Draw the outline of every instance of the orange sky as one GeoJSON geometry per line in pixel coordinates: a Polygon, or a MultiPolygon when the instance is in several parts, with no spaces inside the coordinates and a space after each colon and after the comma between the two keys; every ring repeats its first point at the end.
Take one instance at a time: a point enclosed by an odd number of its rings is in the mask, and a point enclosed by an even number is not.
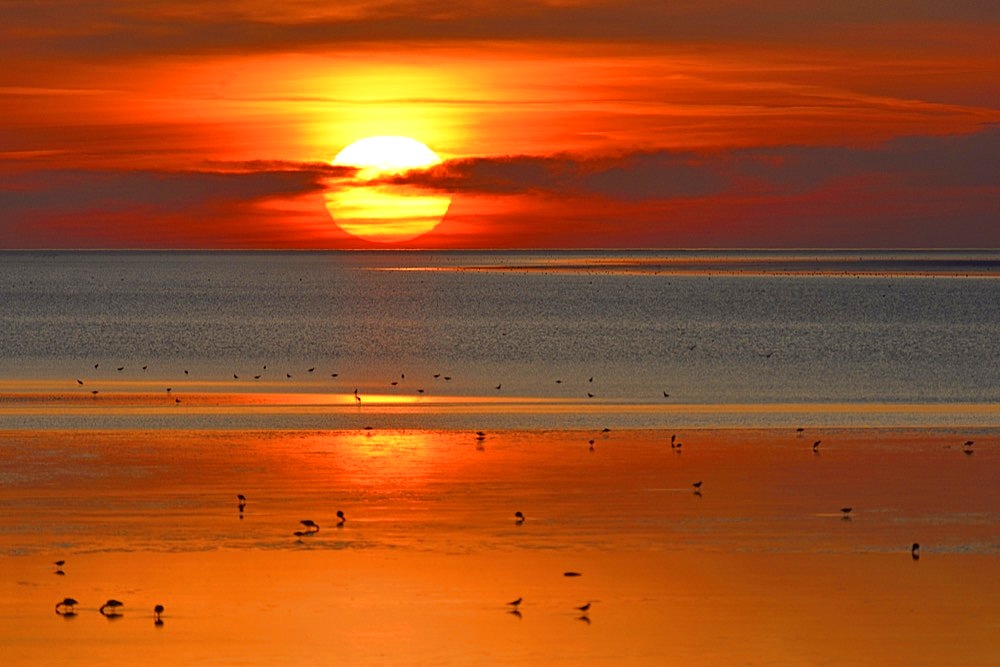
{"type": "Polygon", "coordinates": [[[1000,10],[982,3],[816,3],[710,1],[697,3],[599,2],[472,2],[445,9],[427,2],[231,2],[206,5],[188,0],[129,3],[118,1],[12,0],[0,10],[0,248],[359,248],[386,247],[997,247],[1000,243],[1000,52],[996,47],[1000,10]],[[324,207],[325,192],[351,186],[351,173],[328,165],[346,144],[373,135],[410,135],[434,149],[445,162],[432,170],[394,179],[396,186],[451,194],[450,213],[434,230],[402,245],[367,242],[340,231],[324,207]]]}

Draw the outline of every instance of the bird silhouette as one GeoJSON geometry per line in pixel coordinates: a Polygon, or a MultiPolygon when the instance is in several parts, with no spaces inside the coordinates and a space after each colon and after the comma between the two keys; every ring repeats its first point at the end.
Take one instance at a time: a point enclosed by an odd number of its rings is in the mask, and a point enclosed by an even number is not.
{"type": "Polygon", "coordinates": [[[512,607],[516,610],[518,609],[523,600],[522,596],[514,600],[507,603],[507,605],[512,607]]]}
{"type": "Polygon", "coordinates": [[[153,610],[154,612],[154,625],[158,626],[162,626],[163,622],[161,616],[164,611],[164,606],[161,604],[156,604],[153,610]]]}
{"type": "Polygon", "coordinates": [[[55,608],[56,613],[62,615],[75,615],[75,607],[78,603],[78,601],[71,597],[67,597],[56,603],[55,608]]]}
{"type": "Polygon", "coordinates": [[[916,542],[912,544],[911,551],[911,556],[913,560],[919,560],[920,556],[919,549],[920,551],[920,545],[916,542]]]}
{"type": "Polygon", "coordinates": [[[106,603],[99,608],[99,613],[106,616],[115,616],[121,614],[121,609],[124,605],[124,603],[115,599],[109,599],[106,603]]]}
{"type": "Polygon", "coordinates": [[[306,527],[309,532],[318,532],[320,528],[314,521],[309,519],[300,520],[300,524],[306,527]]]}
{"type": "Polygon", "coordinates": [[[812,447],[812,451],[816,453],[818,453],[819,447],[822,441],[818,440],[813,443],[812,447]]]}
{"type": "Polygon", "coordinates": [[[842,518],[845,519],[850,519],[850,512],[851,514],[853,508],[851,507],[844,507],[840,510],[842,513],[842,518]]]}
{"type": "Polygon", "coordinates": [[[590,610],[591,606],[591,602],[589,600],[588,602],[580,606],[576,607],[576,609],[585,614],[590,610]]]}
{"type": "Polygon", "coordinates": [[[525,519],[525,515],[520,511],[516,511],[515,514],[515,521],[517,525],[520,525],[524,523],[525,519]]]}
{"type": "Polygon", "coordinates": [[[338,518],[338,526],[343,526],[346,521],[346,517],[343,511],[339,510],[335,513],[338,518]]]}

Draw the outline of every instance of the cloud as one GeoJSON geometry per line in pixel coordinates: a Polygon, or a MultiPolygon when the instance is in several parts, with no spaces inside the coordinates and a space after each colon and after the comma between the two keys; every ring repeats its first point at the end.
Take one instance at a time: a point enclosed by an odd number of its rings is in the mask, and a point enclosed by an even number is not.
{"type": "Polygon", "coordinates": [[[450,192],[511,195],[536,193],[541,194],[602,197],[627,202],[706,197],[718,194],[752,191],[790,196],[824,187],[842,179],[891,180],[896,186],[963,187],[1000,186],[1000,126],[991,125],[979,132],[963,135],[901,137],[874,147],[795,146],[703,152],[691,151],[655,151],[608,157],[563,155],[551,156],[501,156],[450,160],[430,169],[392,177],[387,182],[450,192]]]}
{"type": "MultiPolygon", "coordinates": [[[[430,169],[387,178],[385,183],[454,193],[453,209],[439,229],[417,242],[424,247],[441,247],[710,246],[832,246],[836,247],[943,246],[1000,247],[1000,126],[991,125],[974,134],[906,137],[867,147],[794,146],[723,151],[650,151],[611,156],[549,155],[486,156],[450,160],[430,169]]],[[[264,161],[214,163],[199,171],[52,170],[7,174],[0,184],[0,247],[359,247],[332,226],[321,196],[328,188],[352,184],[353,170],[326,164],[264,161]]]]}
{"type": "Polygon", "coordinates": [[[456,193],[510,194],[538,193],[571,196],[600,196],[627,201],[708,195],[725,188],[725,181],[717,174],[699,164],[703,158],[693,153],[649,152],[615,157],[588,158],[568,155],[550,156],[507,156],[450,160],[436,167],[386,179],[388,183],[409,185],[456,193]]]}
{"type": "Polygon", "coordinates": [[[980,24],[996,22],[1000,16],[996,4],[974,0],[931,1],[893,0],[878,3],[829,0],[808,3],[717,1],[656,3],[643,0],[552,2],[516,0],[501,3],[484,0],[446,4],[423,0],[338,2],[316,1],[209,4],[184,0],[132,3],[115,0],[96,0],[84,3],[61,0],[9,0],[4,3],[4,49],[11,53],[126,55],[133,54],[226,53],[327,48],[346,43],[461,40],[578,40],[664,43],[728,39],[748,41],[806,40],[824,33],[842,39],[848,26],[878,26],[884,36],[891,25],[910,26],[923,22],[980,24]]]}
{"type": "MultiPolygon", "coordinates": [[[[353,176],[354,169],[318,163],[295,163],[279,161],[255,161],[218,163],[210,170],[191,171],[121,170],[39,170],[6,175],[0,186],[0,247],[163,247],[221,247],[251,243],[281,243],[281,235],[264,230],[275,227],[276,213],[262,213],[261,207],[308,197],[321,202],[320,194],[333,182],[353,176]]],[[[313,207],[320,213],[323,204],[313,207]]]]}

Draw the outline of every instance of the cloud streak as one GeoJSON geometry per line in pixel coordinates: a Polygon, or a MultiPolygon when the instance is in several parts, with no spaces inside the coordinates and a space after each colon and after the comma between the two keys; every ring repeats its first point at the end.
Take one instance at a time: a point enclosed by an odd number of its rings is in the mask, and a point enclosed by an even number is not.
{"type": "MultiPolygon", "coordinates": [[[[909,246],[1000,247],[1000,126],[990,126],[975,134],[905,137],[867,148],[798,146],[712,151],[652,151],[599,157],[564,154],[544,156],[487,156],[449,160],[433,168],[391,177],[377,184],[447,192],[455,197],[451,213],[439,229],[413,244],[421,247],[598,246],[676,247],[681,246],[894,246],[903,238],[909,246]]],[[[49,170],[10,174],[0,186],[0,247],[373,247],[345,236],[333,225],[323,205],[327,189],[353,185],[354,170],[315,162],[254,161],[214,163],[199,171],[49,170]]]]}
{"type": "Polygon", "coordinates": [[[826,0],[808,3],[750,3],[727,0],[699,3],[651,3],[645,0],[557,2],[517,1],[500,3],[484,1],[444,5],[422,1],[330,3],[320,2],[226,4],[215,10],[210,5],[179,0],[133,3],[110,0],[81,3],[58,0],[15,0],[4,3],[6,50],[11,53],[86,54],[109,56],[190,53],[237,53],[327,48],[346,43],[471,40],[532,40],[641,42],[766,41],[810,42],[820,36],[841,40],[847,28],[879,27],[885,35],[890,25],[909,26],[922,22],[975,25],[1000,21],[1000,12],[994,4],[967,0],[942,3],[901,0],[873,3],[826,0]]]}

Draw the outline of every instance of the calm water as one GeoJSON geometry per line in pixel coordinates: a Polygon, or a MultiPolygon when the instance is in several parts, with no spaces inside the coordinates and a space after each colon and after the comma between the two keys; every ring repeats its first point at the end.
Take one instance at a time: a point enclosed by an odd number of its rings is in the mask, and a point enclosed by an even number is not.
{"type": "Polygon", "coordinates": [[[221,387],[249,391],[279,383],[283,391],[390,391],[410,394],[568,399],[621,404],[730,406],[740,404],[947,404],[1000,402],[1000,253],[804,253],[400,252],[261,253],[223,252],[0,252],[0,379],[66,379],[107,380],[219,382],[221,387]]]}

